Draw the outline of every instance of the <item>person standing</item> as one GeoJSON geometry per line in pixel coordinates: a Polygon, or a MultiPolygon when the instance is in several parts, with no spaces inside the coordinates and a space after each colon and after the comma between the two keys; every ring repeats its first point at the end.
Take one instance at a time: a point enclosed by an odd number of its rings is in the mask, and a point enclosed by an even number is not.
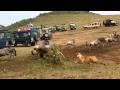
{"type": "Polygon", "coordinates": [[[31,28],[33,28],[33,24],[31,22],[27,25],[31,28]]]}
{"type": "Polygon", "coordinates": [[[29,30],[31,30],[30,26],[28,24],[26,27],[26,31],[29,30]]]}

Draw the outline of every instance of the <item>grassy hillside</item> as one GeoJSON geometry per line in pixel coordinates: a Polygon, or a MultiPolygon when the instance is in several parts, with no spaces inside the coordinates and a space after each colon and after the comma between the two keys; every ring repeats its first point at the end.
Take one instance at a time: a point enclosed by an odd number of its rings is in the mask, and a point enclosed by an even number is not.
{"type": "Polygon", "coordinates": [[[34,26],[41,26],[39,25],[52,26],[58,24],[66,24],[68,26],[69,23],[71,22],[75,22],[80,30],[84,28],[82,28],[85,24],[95,21],[100,21],[102,24],[103,20],[110,18],[118,22],[120,21],[120,16],[118,15],[102,15],[91,13],[87,11],[54,11],[52,12],[46,13],[38,15],[36,18],[25,19],[19,22],[17,22],[11,25],[6,27],[5,29],[12,30],[16,30],[20,27],[22,27],[20,26],[24,27],[30,22],[32,22],[34,26]]]}
{"type": "Polygon", "coordinates": [[[31,22],[35,25],[33,26],[40,26],[41,24],[44,25],[51,26],[49,25],[63,24],[63,23],[68,24],[71,22],[75,22],[79,21],[83,18],[94,16],[99,16],[99,15],[91,13],[87,11],[55,11],[51,12],[42,14],[40,14],[35,18],[31,18],[22,20],[19,22],[15,22],[17,23],[11,24],[12,25],[6,27],[5,29],[12,30],[16,30],[20,27],[24,27],[30,22],[31,22]]]}

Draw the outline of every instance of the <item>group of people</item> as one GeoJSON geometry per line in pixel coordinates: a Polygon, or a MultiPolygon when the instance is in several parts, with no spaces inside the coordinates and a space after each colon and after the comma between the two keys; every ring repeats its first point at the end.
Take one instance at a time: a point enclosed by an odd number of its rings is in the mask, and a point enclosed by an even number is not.
{"type": "Polygon", "coordinates": [[[33,29],[33,24],[31,22],[24,28],[25,27],[21,27],[17,30],[20,31],[24,31],[31,30],[32,27],[33,29]]]}

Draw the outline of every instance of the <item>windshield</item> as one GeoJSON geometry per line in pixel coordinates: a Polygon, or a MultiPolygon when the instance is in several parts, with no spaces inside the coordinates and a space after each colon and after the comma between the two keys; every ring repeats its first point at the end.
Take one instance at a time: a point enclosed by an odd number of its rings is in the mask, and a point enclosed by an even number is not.
{"type": "Polygon", "coordinates": [[[42,30],[43,35],[44,34],[48,32],[46,30],[42,30]]]}
{"type": "Polygon", "coordinates": [[[6,33],[6,37],[9,38],[10,38],[10,33],[6,33]]]}
{"type": "Polygon", "coordinates": [[[26,37],[30,36],[30,32],[26,32],[22,33],[19,33],[19,37],[26,37]]]}
{"type": "Polygon", "coordinates": [[[56,26],[57,28],[61,28],[61,26],[56,26]]]}
{"type": "Polygon", "coordinates": [[[37,35],[37,32],[33,32],[33,35],[37,35]]]}
{"type": "Polygon", "coordinates": [[[49,30],[49,34],[52,34],[52,30],[49,30]]]}
{"type": "Polygon", "coordinates": [[[4,33],[0,33],[0,39],[3,39],[4,37],[4,33]]]}

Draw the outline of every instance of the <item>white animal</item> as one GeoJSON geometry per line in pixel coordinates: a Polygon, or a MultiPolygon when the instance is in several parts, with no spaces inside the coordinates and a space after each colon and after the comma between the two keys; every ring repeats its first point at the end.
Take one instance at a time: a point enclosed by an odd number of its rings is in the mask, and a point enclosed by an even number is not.
{"type": "Polygon", "coordinates": [[[73,39],[67,42],[67,46],[71,46],[73,48],[74,43],[75,45],[75,39],[73,39]]]}
{"type": "Polygon", "coordinates": [[[90,42],[90,46],[95,46],[101,43],[97,38],[95,41],[90,42]]]}
{"type": "Polygon", "coordinates": [[[117,40],[117,36],[116,32],[114,32],[107,38],[105,38],[106,42],[110,42],[115,41],[117,40]]]}

